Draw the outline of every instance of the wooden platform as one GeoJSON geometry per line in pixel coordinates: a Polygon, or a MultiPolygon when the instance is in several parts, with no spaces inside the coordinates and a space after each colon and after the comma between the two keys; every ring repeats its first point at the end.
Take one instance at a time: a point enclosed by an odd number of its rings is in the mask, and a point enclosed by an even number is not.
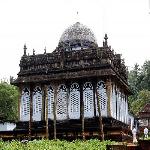
{"type": "MultiPolygon", "coordinates": [[[[112,118],[103,118],[103,122],[105,139],[111,139],[117,141],[129,141],[132,139],[131,136],[131,132],[128,127],[129,126],[125,124],[112,118]]],[[[56,124],[56,137],[60,139],[72,140],[77,139],[82,139],[83,132],[82,131],[82,124],[81,120],[69,120],[65,121],[57,121],[56,124]]],[[[11,139],[24,139],[29,137],[29,122],[17,122],[17,126],[15,130],[13,131],[8,131],[0,132],[0,138],[6,139],[6,140],[10,138],[11,139]]],[[[98,117],[90,119],[85,119],[84,128],[84,134],[86,139],[96,138],[100,138],[99,134],[100,132],[98,117]]],[[[41,121],[39,122],[32,122],[31,127],[31,138],[36,139],[42,138],[46,137],[46,123],[45,121],[41,121]]],[[[48,126],[49,132],[49,139],[53,139],[54,137],[54,124],[52,120],[49,120],[48,126]]]]}

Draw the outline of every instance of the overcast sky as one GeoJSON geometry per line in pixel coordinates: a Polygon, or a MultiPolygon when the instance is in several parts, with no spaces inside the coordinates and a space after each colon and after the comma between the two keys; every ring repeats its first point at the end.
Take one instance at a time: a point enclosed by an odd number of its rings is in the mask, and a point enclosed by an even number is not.
{"type": "Polygon", "coordinates": [[[0,0],[0,79],[9,78],[9,76],[13,76],[16,78],[19,71],[19,64],[21,57],[23,54],[23,47],[26,42],[27,48],[27,53],[32,54],[34,48],[36,54],[43,53],[46,45],[47,52],[51,52],[55,49],[58,44],[60,36],[66,28],[78,21],[87,26],[93,31],[96,37],[99,46],[102,46],[103,37],[106,32],[109,38],[108,42],[116,53],[121,53],[125,61],[126,65],[132,68],[136,62],[142,65],[144,61],[150,59],[150,17],[149,0],[0,0]],[[78,16],[75,14],[79,12],[78,16]]]}

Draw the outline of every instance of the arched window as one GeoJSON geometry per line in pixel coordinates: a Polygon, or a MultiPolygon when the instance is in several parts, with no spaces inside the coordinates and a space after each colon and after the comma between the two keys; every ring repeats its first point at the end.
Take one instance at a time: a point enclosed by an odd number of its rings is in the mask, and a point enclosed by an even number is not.
{"type": "Polygon", "coordinates": [[[121,92],[119,90],[118,95],[118,116],[120,117],[117,119],[121,121],[121,92]]]}
{"type": "Polygon", "coordinates": [[[111,93],[112,97],[111,106],[112,104],[111,108],[112,107],[111,111],[112,117],[116,119],[116,94],[115,85],[113,85],[112,91],[112,95],[111,93]]]}
{"type": "Polygon", "coordinates": [[[20,110],[20,120],[23,121],[29,121],[30,117],[30,93],[28,88],[24,88],[22,91],[21,99],[20,110]]]}
{"type": "Polygon", "coordinates": [[[94,111],[93,96],[93,87],[91,83],[90,82],[86,82],[83,87],[83,94],[84,108],[84,117],[86,118],[90,118],[94,116],[94,111]]]}
{"type": "Polygon", "coordinates": [[[53,114],[54,102],[54,92],[51,86],[48,86],[48,92],[47,90],[48,94],[48,118],[53,119],[54,118],[53,114]]]}
{"type": "Polygon", "coordinates": [[[117,120],[121,120],[119,119],[120,117],[120,93],[118,87],[117,89],[117,100],[116,98],[117,102],[117,120]]]}
{"type": "Polygon", "coordinates": [[[67,90],[65,85],[63,84],[58,87],[57,101],[57,105],[56,109],[57,113],[56,116],[57,120],[62,120],[67,119],[67,90]]]}
{"type": "Polygon", "coordinates": [[[42,111],[42,92],[40,87],[38,86],[36,87],[35,88],[33,92],[33,121],[41,121],[41,117],[42,113],[41,115],[42,111]]]}
{"type": "MultiPolygon", "coordinates": [[[[101,115],[103,116],[107,116],[107,98],[106,89],[105,85],[103,81],[99,81],[97,84],[97,88],[96,89],[98,94],[99,100],[100,98],[100,103],[101,115]]],[[[97,107],[96,111],[97,117],[98,115],[98,111],[97,100],[97,96],[96,99],[96,109],[97,107]]]]}
{"type": "Polygon", "coordinates": [[[70,88],[69,103],[69,109],[68,107],[69,111],[69,118],[72,119],[79,119],[80,117],[80,91],[79,84],[75,83],[73,83],[70,88]]]}

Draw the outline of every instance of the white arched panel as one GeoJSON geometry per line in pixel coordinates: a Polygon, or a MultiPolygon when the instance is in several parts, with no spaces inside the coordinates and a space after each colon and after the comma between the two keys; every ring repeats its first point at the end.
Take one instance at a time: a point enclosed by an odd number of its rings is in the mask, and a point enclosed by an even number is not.
{"type": "Polygon", "coordinates": [[[126,94],[122,93],[122,122],[125,122],[126,112],[125,97],[125,95],[126,94]]]}
{"type": "Polygon", "coordinates": [[[32,116],[33,120],[34,121],[41,121],[42,109],[42,92],[40,87],[38,86],[34,89],[33,94],[33,118],[32,116]]]}
{"type": "MultiPolygon", "coordinates": [[[[98,95],[98,96],[100,100],[100,105],[101,115],[103,116],[107,116],[107,98],[106,89],[105,85],[103,81],[99,81],[97,84],[97,88],[96,88],[98,95]]],[[[96,105],[96,115],[98,116],[99,115],[98,112],[97,99],[97,95],[95,99],[96,99],[96,103],[95,101],[96,105]]]]}
{"type": "Polygon", "coordinates": [[[75,83],[73,83],[70,88],[69,103],[69,108],[68,106],[69,114],[69,118],[72,119],[79,119],[80,117],[80,93],[79,84],[75,83]]]}
{"type": "Polygon", "coordinates": [[[83,94],[84,108],[84,116],[85,118],[89,118],[94,117],[94,110],[93,95],[93,87],[91,83],[90,82],[86,82],[83,87],[83,94]]]}
{"type": "Polygon", "coordinates": [[[121,122],[121,92],[119,90],[118,97],[118,105],[119,111],[118,112],[119,118],[118,118],[121,122]]]}
{"type": "Polygon", "coordinates": [[[115,85],[113,85],[112,92],[112,101],[111,99],[112,106],[111,111],[112,117],[116,119],[116,96],[115,85]]]}
{"type": "Polygon", "coordinates": [[[48,92],[47,90],[48,94],[48,118],[53,119],[54,119],[53,111],[54,105],[54,92],[52,87],[50,86],[48,86],[48,92]]]}
{"type": "Polygon", "coordinates": [[[28,88],[24,88],[22,91],[21,99],[20,108],[20,121],[29,121],[30,119],[30,93],[28,88]]]}
{"type": "Polygon", "coordinates": [[[116,94],[117,98],[116,101],[117,99],[117,120],[119,120],[119,112],[120,114],[119,110],[119,106],[120,108],[119,104],[120,106],[119,99],[119,92],[117,88],[117,96],[116,94]]]}
{"type": "Polygon", "coordinates": [[[57,100],[56,115],[57,120],[63,120],[67,119],[67,90],[65,85],[63,84],[61,85],[60,85],[58,89],[57,100]]]}
{"type": "Polygon", "coordinates": [[[125,101],[126,99],[125,103],[126,107],[126,123],[128,123],[128,115],[129,117],[128,110],[128,105],[127,96],[125,96],[125,101]]]}

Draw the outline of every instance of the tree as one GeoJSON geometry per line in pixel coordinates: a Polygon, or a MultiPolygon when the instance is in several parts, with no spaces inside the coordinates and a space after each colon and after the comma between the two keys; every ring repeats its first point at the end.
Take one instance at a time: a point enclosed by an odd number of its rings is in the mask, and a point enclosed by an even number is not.
{"type": "Polygon", "coordinates": [[[140,86],[141,84],[141,89],[146,89],[150,91],[150,61],[145,61],[145,62],[142,67],[142,70],[140,75],[141,79],[141,83],[140,86]]]}
{"type": "Polygon", "coordinates": [[[149,100],[150,94],[149,95],[150,89],[150,61],[145,61],[142,67],[138,67],[140,66],[137,64],[135,64],[134,69],[129,72],[128,81],[130,87],[133,93],[133,95],[129,97],[129,108],[130,112],[134,114],[138,114],[138,113],[143,107],[146,103],[150,103],[150,98],[149,100]]]}
{"type": "Polygon", "coordinates": [[[138,115],[138,112],[140,112],[144,106],[148,103],[150,103],[150,91],[146,90],[143,90],[139,92],[136,100],[131,103],[131,112],[133,112],[133,114],[138,115]]]}
{"type": "Polygon", "coordinates": [[[18,94],[19,94],[17,89],[16,87],[5,82],[1,82],[0,85],[0,117],[3,118],[3,121],[10,120],[17,120],[17,116],[18,102],[18,94]]]}

